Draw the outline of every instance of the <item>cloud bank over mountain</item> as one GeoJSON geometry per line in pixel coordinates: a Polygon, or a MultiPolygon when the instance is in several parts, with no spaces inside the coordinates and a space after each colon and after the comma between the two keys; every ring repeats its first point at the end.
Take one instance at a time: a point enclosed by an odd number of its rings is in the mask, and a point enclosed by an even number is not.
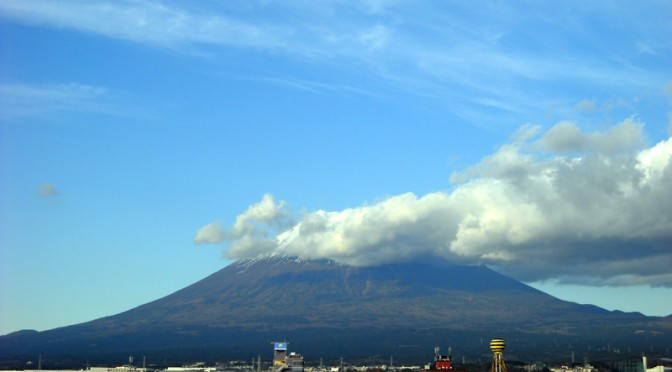
{"type": "Polygon", "coordinates": [[[288,212],[284,201],[278,202],[269,194],[238,217],[234,225],[225,233],[215,229],[211,233],[223,238],[212,242],[228,241],[227,257],[236,259],[274,253],[300,256],[306,258],[328,258],[342,263],[364,266],[441,256],[455,263],[483,263],[492,265],[521,280],[534,281],[549,279],[594,285],[641,285],[672,286],[672,250],[672,137],[647,148],[642,123],[628,119],[603,132],[585,132],[572,122],[561,122],[542,134],[538,127],[528,126],[521,128],[511,141],[473,167],[452,175],[453,189],[419,196],[409,193],[389,197],[374,203],[337,211],[318,210],[295,217],[288,212]]]}

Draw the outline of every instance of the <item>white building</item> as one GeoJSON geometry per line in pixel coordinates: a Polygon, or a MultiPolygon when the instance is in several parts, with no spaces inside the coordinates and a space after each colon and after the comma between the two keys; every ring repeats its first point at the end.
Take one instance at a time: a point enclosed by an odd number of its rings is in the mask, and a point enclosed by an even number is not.
{"type": "Polygon", "coordinates": [[[661,363],[651,368],[648,367],[648,363],[646,355],[642,357],[642,361],[643,367],[645,372],[672,372],[672,359],[664,359],[660,361],[661,363]],[[669,364],[664,362],[669,361],[669,364]]]}

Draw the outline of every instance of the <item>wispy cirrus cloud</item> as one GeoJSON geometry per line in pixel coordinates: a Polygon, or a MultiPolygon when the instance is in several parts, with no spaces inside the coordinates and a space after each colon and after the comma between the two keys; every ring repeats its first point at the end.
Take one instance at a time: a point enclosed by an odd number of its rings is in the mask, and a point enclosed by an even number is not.
{"type": "Polygon", "coordinates": [[[142,2],[128,1],[82,1],[78,0],[54,2],[38,0],[30,3],[15,1],[3,2],[0,8],[0,13],[4,16],[27,24],[52,26],[90,32],[109,37],[173,48],[183,47],[191,43],[222,44],[267,47],[273,47],[282,43],[277,29],[271,27],[257,26],[221,16],[191,12],[155,1],[142,2]]]}
{"type": "MultiPolygon", "coordinates": [[[[0,2],[0,17],[31,25],[64,28],[187,52],[216,52],[222,48],[238,48],[335,66],[354,74],[377,78],[381,82],[412,93],[450,99],[457,96],[456,104],[484,106],[499,110],[508,107],[514,112],[534,110],[534,103],[558,97],[568,83],[590,90],[597,86],[620,90],[649,88],[661,81],[664,69],[644,69],[631,62],[643,43],[663,31],[667,25],[653,21],[639,22],[628,17],[614,17],[623,23],[612,27],[613,37],[603,38],[597,28],[604,17],[643,10],[634,4],[627,10],[578,2],[560,7],[530,4],[523,13],[514,5],[489,3],[475,7],[462,4],[449,4],[398,2],[309,3],[300,1],[278,2],[173,3],[157,1],[85,1],[79,0],[51,1],[37,0],[32,2],[8,1],[0,2]],[[485,104],[471,101],[476,96],[484,97],[485,104]],[[556,85],[553,91],[547,90],[550,84],[556,85]]],[[[657,44],[655,56],[662,61],[672,48],[670,44],[657,44]]]]}
{"type": "Polygon", "coordinates": [[[7,121],[12,121],[28,117],[48,118],[58,113],[75,112],[95,112],[118,113],[112,95],[108,89],[84,84],[70,83],[66,84],[0,84],[0,97],[2,97],[2,104],[0,104],[0,117],[7,121]]]}

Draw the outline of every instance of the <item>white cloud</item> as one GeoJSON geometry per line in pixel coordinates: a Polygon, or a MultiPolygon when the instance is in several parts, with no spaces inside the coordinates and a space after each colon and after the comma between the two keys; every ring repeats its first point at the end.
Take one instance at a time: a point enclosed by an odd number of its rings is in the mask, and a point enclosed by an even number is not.
{"type": "Polygon", "coordinates": [[[672,264],[672,187],[672,138],[647,148],[643,144],[642,124],[629,119],[603,132],[585,132],[572,123],[560,123],[535,139],[533,127],[523,128],[513,143],[504,145],[477,165],[454,177],[462,181],[450,192],[437,192],[418,197],[411,193],[393,196],[373,204],[337,211],[320,210],[304,214],[297,223],[285,229],[279,228],[276,235],[249,222],[280,227],[289,220],[282,203],[275,203],[270,195],[241,215],[227,235],[232,240],[227,255],[235,259],[273,253],[313,258],[326,258],[354,265],[368,265],[440,257],[459,263],[488,263],[522,280],[532,281],[556,278],[593,284],[612,285],[650,284],[672,286],[669,268],[672,264]]]}
{"type": "Polygon", "coordinates": [[[249,207],[246,212],[238,216],[235,223],[226,235],[233,239],[259,233],[266,233],[264,229],[284,225],[289,213],[283,209],[286,206],[284,200],[276,203],[272,194],[265,194],[260,202],[249,207]]]}
{"type": "MultiPolygon", "coordinates": [[[[626,45],[622,42],[604,45],[604,40],[587,38],[591,33],[573,25],[576,14],[593,13],[591,7],[576,2],[570,11],[539,5],[529,12],[521,12],[514,6],[476,5],[488,11],[476,12],[470,6],[425,4],[421,6],[411,2],[393,2],[367,1],[362,3],[336,2],[316,5],[303,2],[277,2],[259,5],[253,2],[224,2],[217,4],[197,2],[176,4],[158,1],[129,1],[37,0],[29,1],[0,1],[0,16],[25,24],[70,29],[187,52],[202,52],[231,47],[259,50],[344,66],[366,67],[365,72],[396,83],[400,89],[432,95],[429,90],[440,91],[441,99],[462,90],[481,98],[475,104],[522,112],[528,111],[531,106],[528,95],[521,93],[523,82],[544,84],[572,82],[594,86],[649,88],[661,80],[661,72],[634,69],[619,56],[599,52],[603,49],[621,50],[626,45]],[[537,22],[543,18],[543,26],[537,34],[517,29],[530,22],[537,22]],[[573,39],[598,51],[594,54],[569,47],[573,39]],[[513,54],[507,52],[506,43],[510,37],[522,48],[513,54]],[[571,41],[567,44],[547,41],[560,38],[571,41]],[[538,44],[550,45],[540,53],[538,44]]],[[[627,36],[645,38],[649,35],[659,35],[666,25],[658,19],[641,22],[633,19],[627,23],[627,36]]],[[[623,23],[628,10],[626,6],[616,14],[605,13],[623,23]]],[[[590,106],[590,100],[577,106],[590,106]]]]}
{"type": "Polygon", "coordinates": [[[58,193],[55,185],[51,184],[41,184],[38,191],[38,195],[44,198],[54,197],[54,196],[58,195],[58,193]]]}
{"type": "Polygon", "coordinates": [[[390,30],[386,27],[380,24],[374,26],[371,28],[362,32],[359,38],[359,42],[366,47],[372,49],[379,49],[385,47],[386,42],[389,38],[390,30]]]}
{"type": "Polygon", "coordinates": [[[197,231],[194,240],[194,244],[217,244],[223,242],[225,239],[225,235],[222,230],[220,221],[215,221],[202,227],[197,231]]]}
{"type": "Polygon", "coordinates": [[[239,215],[231,228],[224,232],[219,221],[205,225],[198,230],[194,239],[195,244],[215,244],[230,240],[229,256],[235,257],[239,255],[246,256],[253,256],[273,249],[276,245],[276,234],[292,225],[291,215],[286,209],[284,201],[275,202],[274,197],[270,194],[265,194],[260,202],[250,206],[245,212],[239,215]]]}
{"type": "Polygon", "coordinates": [[[637,122],[633,119],[628,119],[604,132],[588,133],[583,133],[574,123],[568,122],[564,122],[557,125],[550,129],[542,138],[540,143],[551,151],[559,153],[584,152],[602,153],[609,155],[614,155],[618,153],[632,153],[633,149],[641,148],[644,142],[644,137],[642,129],[642,124],[637,122]]]}
{"type": "Polygon", "coordinates": [[[667,97],[672,100],[672,81],[665,83],[665,85],[664,90],[667,97]]]}
{"type": "Polygon", "coordinates": [[[119,113],[110,102],[110,93],[106,88],[77,83],[49,84],[41,85],[19,84],[0,84],[0,95],[4,99],[0,107],[0,116],[5,120],[12,121],[28,117],[53,118],[55,113],[72,112],[94,112],[119,113]]]}
{"type": "Polygon", "coordinates": [[[645,69],[633,56],[633,45],[648,44],[661,39],[667,29],[666,6],[659,4],[646,10],[646,17],[628,17],[637,4],[598,11],[600,22],[595,22],[595,7],[577,1],[566,7],[554,7],[541,4],[514,4],[426,2],[421,5],[406,1],[337,2],[257,2],[243,1],[205,2],[44,0],[22,1],[0,1],[0,18],[15,23],[59,30],[67,29],[203,57],[214,64],[217,71],[228,78],[250,78],[317,93],[368,94],[374,90],[379,97],[392,98],[399,93],[427,99],[450,115],[474,126],[508,128],[522,120],[541,117],[557,102],[577,102],[576,97],[592,97],[598,92],[610,92],[578,103],[573,114],[593,110],[601,115],[618,116],[637,112],[629,103],[636,97],[649,105],[657,103],[651,92],[660,91],[660,82],[669,80],[665,56],[669,54],[669,43],[657,42],[657,54],[649,57],[645,69]],[[274,65],[299,64],[293,69],[263,69],[245,63],[245,70],[231,65],[231,50],[243,59],[260,54],[274,65]],[[617,24],[619,32],[605,39],[603,29],[595,29],[595,24],[617,24]],[[528,33],[531,24],[539,32],[528,33]]]}
{"type": "Polygon", "coordinates": [[[63,27],[95,33],[110,37],[171,48],[179,48],[191,43],[197,43],[232,45],[273,48],[284,44],[280,38],[284,31],[272,27],[258,25],[212,14],[191,12],[159,2],[109,1],[83,1],[75,0],[58,2],[38,0],[30,2],[10,1],[0,3],[0,14],[30,24],[63,27]]]}
{"type": "Polygon", "coordinates": [[[575,109],[579,111],[589,112],[593,112],[597,110],[597,105],[595,101],[596,100],[592,100],[584,99],[575,105],[575,109]]]}

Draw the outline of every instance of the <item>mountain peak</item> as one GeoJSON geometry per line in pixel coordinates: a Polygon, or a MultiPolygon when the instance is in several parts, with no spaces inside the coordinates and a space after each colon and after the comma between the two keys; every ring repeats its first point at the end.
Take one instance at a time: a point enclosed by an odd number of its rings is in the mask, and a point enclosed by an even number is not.
{"type": "Polygon", "coordinates": [[[297,350],[328,355],[336,347],[340,356],[361,353],[408,353],[414,350],[399,349],[400,341],[430,350],[441,342],[468,346],[480,353],[480,340],[489,335],[515,335],[519,338],[541,340],[547,337],[567,337],[575,345],[598,341],[607,334],[634,335],[646,334],[648,338],[637,342],[668,342],[672,336],[672,319],[647,317],[608,311],[589,305],[580,305],[560,300],[503,275],[483,265],[463,266],[440,261],[401,263],[364,267],[344,265],[328,260],[309,260],[283,255],[268,255],[237,261],[196,283],[165,297],[120,314],[77,325],[39,333],[0,337],[0,355],[26,354],[35,349],[68,352],[72,350],[124,352],[134,347],[144,350],[175,350],[181,347],[207,349],[247,350],[243,356],[255,355],[272,339],[291,339],[297,350]]]}

